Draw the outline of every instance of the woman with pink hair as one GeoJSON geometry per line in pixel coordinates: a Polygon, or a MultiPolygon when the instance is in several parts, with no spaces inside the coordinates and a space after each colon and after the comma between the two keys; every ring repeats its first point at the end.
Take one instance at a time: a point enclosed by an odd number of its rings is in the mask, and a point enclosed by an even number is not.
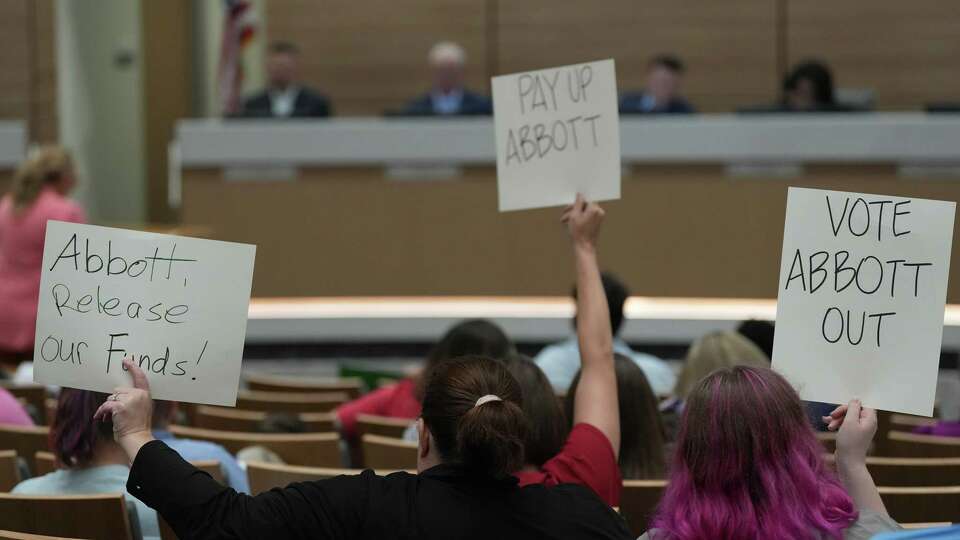
{"type": "Polygon", "coordinates": [[[713,539],[736,540],[783,539],[866,539],[877,533],[900,528],[887,513],[865,463],[866,453],[877,427],[876,412],[854,400],[824,418],[831,430],[838,430],[835,474],[823,458],[823,449],[809,425],[798,395],[785,379],[770,369],[739,366],[717,370],[700,381],[690,393],[682,420],[668,486],[653,521],[653,527],[640,540],[674,540],[713,539]]]}

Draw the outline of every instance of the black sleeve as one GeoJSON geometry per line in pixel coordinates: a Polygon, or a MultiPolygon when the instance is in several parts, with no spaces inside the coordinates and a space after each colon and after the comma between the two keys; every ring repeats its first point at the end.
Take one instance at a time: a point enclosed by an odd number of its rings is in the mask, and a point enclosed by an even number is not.
{"type": "Polygon", "coordinates": [[[127,484],[127,491],[158,512],[171,526],[181,539],[303,538],[320,539],[348,539],[358,537],[365,517],[370,486],[379,479],[370,470],[359,476],[344,476],[322,481],[298,483],[251,497],[219,484],[208,475],[186,462],[173,450],[160,441],[151,441],[140,449],[132,465],[127,484]]]}

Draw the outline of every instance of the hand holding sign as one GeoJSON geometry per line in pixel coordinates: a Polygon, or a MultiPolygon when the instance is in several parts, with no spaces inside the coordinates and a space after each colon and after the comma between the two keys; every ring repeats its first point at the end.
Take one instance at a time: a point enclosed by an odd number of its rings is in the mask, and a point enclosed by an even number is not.
{"type": "Polygon", "coordinates": [[[615,69],[613,59],[596,62],[494,77],[492,81],[495,117],[499,203],[501,211],[569,204],[578,192],[595,201],[619,198],[621,169],[615,69]]]}
{"type": "Polygon", "coordinates": [[[134,387],[121,386],[117,388],[97,410],[94,415],[95,420],[112,420],[114,438],[124,449],[132,461],[142,445],[153,439],[152,430],[152,417],[153,403],[150,393],[150,386],[146,375],[135,363],[128,359],[123,359],[123,369],[130,373],[134,387]]]}

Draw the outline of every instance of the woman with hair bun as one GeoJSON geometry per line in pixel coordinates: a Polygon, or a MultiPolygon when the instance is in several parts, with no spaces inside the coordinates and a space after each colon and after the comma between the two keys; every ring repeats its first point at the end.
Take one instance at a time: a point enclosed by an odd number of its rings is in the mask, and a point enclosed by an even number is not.
{"type": "MultiPolygon", "coordinates": [[[[294,484],[250,498],[211,480],[150,434],[152,404],[146,375],[128,359],[123,361],[133,378],[134,386],[119,388],[95,415],[113,418],[114,436],[133,462],[127,490],[162,514],[180,538],[310,538],[379,539],[385,538],[462,539],[536,538],[543,539],[626,539],[632,537],[621,518],[588,488],[570,483],[550,488],[541,484],[520,487],[514,473],[524,465],[524,441],[528,426],[519,385],[502,363],[488,357],[467,356],[440,363],[425,375],[419,434],[418,475],[400,472],[381,477],[369,470],[357,475],[294,484]]],[[[564,213],[576,247],[583,255],[578,258],[578,273],[596,280],[595,288],[603,295],[591,250],[577,240],[594,237],[604,213],[595,205],[582,202],[564,213]]],[[[581,406],[579,412],[599,421],[598,429],[615,449],[620,445],[614,381],[614,396],[581,406]],[[612,414],[595,414],[594,407],[613,407],[612,414]]],[[[598,346],[588,341],[585,348],[613,356],[602,341],[598,346]]],[[[611,339],[607,321],[606,340],[611,339]]]]}

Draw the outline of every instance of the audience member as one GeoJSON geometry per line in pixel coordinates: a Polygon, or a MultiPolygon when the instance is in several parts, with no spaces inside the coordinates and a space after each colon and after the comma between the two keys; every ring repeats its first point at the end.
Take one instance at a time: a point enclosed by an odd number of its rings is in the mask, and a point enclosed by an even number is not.
{"type": "Polygon", "coordinates": [[[424,375],[440,364],[454,358],[467,355],[477,355],[502,360],[513,350],[513,345],[501,329],[491,322],[484,320],[469,320],[460,323],[449,329],[430,353],[423,369],[419,374],[382,387],[341,406],[335,412],[339,428],[345,439],[355,440],[357,436],[356,425],[357,415],[366,414],[397,418],[415,419],[421,413],[421,398],[423,390],[424,375]]]}
{"type": "MultiPolygon", "coordinates": [[[[629,296],[628,288],[615,276],[609,273],[602,273],[602,280],[607,302],[614,339],[613,344],[614,352],[631,358],[644,372],[653,389],[658,396],[667,396],[673,391],[676,381],[676,376],[670,366],[655,356],[633,351],[625,341],[616,337],[624,320],[624,306],[629,296]]],[[[547,376],[557,393],[566,393],[574,377],[580,368],[580,357],[577,338],[573,336],[562,342],[545,347],[534,359],[537,364],[547,376]]],[[[575,300],[578,292],[575,287],[572,294],[575,300]]]]}
{"type": "Polygon", "coordinates": [[[762,320],[750,319],[741,322],[736,329],[738,333],[750,340],[753,343],[766,355],[768,359],[772,359],[773,345],[775,334],[775,326],[773,322],[762,320]]]}
{"type": "Polygon", "coordinates": [[[460,45],[450,42],[441,42],[434,45],[429,52],[428,59],[432,77],[432,86],[429,92],[408,103],[401,111],[401,115],[414,116],[453,116],[492,115],[492,103],[489,98],[464,88],[464,77],[466,54],[460,45]]]}
{"type": "Polygon", "coordinates": [[[253,118],[327,117],[331,115],[331,108],[327,98],[301,83],[299,79],[299,49],[294,44],[286,42],[275,42],[270,45],[266,64],[268,87],[264,90],[245,99],[239,116],[253,118]]]}
{"type": "Polygon", "coordinates": [[[685,67],[683,63],[677,56],[663,54],[654,57],[648,62],[645,88],[639,92],[626,93],[621,97],[619,108],[621,114],[685,114],[694,113],[695,109],[683,96],[681,90],[682,80],[685,73],[685,67]]]}
{"type": "Polygon", "coordinates": [[[0,387],[0,424],[27,426],[31,426],[35,423],[24,406],[6,389],[0,387]]]}
{"type": "MultiPolygon", "coordinates": [[[[628,358],[619,354],[614,354],[614,363],[616,372],[618,404],[621,439],[618,462],[622,477],[626,479],[662,479],[666,473],[666,436],[664,424],[658,409],[658,401],[642,371],[639,367],[628,358]]],[[[579,385],[580,373],[573,381],[565,401],[565,409],[570,416],[574,406],[573,398],[579,385]]]]}
{"type": "Polygon", "coordinates": [[[531,470],[539,470],[546,463],[561,452],[569,430],[568,423],[558,398],[543,372],[528,356],[515,354],[508,359],[507,367],[520,386],[522,398],[522,407],[529,424],[524,446],[525,468],[531,470]]]}
{"type": "Polygon", "coordinates": [[[839,428],[836,453],[839,478],[823,460],[823,448],[810,429],[796,391],[782,377],[769,369],[737,366],[720,369],[699,381],[689,393],[668,484],[655,516],[652,529],[642,536],[642,540],[675,540],[691,538],[824,538],[867,539],[876,533],[899,528],[888,515],[866,466],[866,453],[877,428],[876,412],[855,401],[836,410],[828,419],[833,430],[839,428]]]}
{"type": "Polygon", "coordinates": [[[55,220],[81,223],[85,221],[84,211],[67,197],[77,183],[71,155],[60,146],[45,146],[31,153],[16,171],[10,192],[0,199],[0,361],[15,365],[24,359],[32,359],[46,226],[48,220],[55,220]]]}
{"type": "Polygon", "coordinates": [[[59,467],[56,471],[20,482],[13,490],[13,494],[38,495],[88,494],[123,492],[134,510],[144,539],[159,539],[159,527],[156,512],[129,494],[125,488],[129,475],[128,458],[124,451],[114,440],[114,427],[109,416],[94,419],[94,414],[107,398],[106,394],[68,388],[64,388],[59,397],[56,415],[51,428],[51,444],[59,467]]]}
{"type": "Polygon", "coordinates": [[[186,460],[191,461],[215,460],[219,462],[221,470],[227,483],[237,491],[245,493],[250,493],[246,474],[232,454],[220,445],[211,442],[175,437],[169,430],[169,426],[177,411],[177,403],[170,401],[158,401],[154,402],[153,419],[153,438],[163,441],[186,460]]]}

